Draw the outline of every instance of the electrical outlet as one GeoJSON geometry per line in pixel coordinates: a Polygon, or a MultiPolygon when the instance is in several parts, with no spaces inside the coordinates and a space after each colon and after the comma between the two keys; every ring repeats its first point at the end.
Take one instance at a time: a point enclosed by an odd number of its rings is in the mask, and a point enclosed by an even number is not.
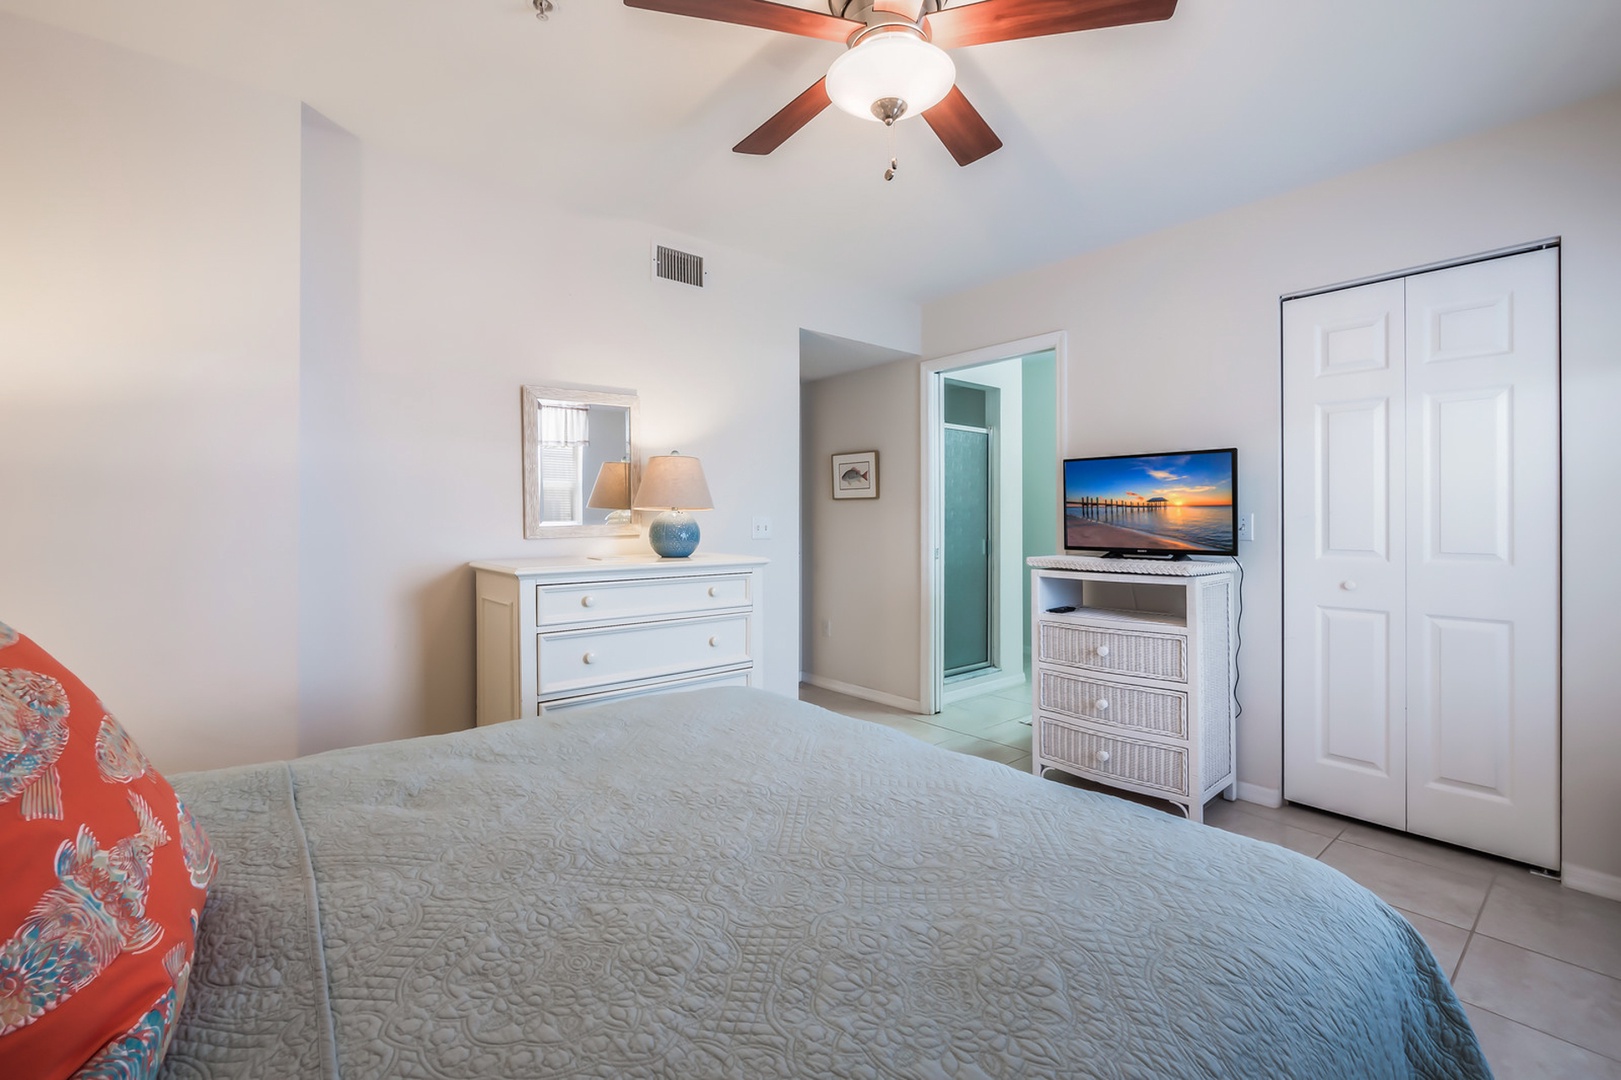
{"type": "Polygon", "coordinates": [[[1255,522],[1253,513],[1245,513],[1239,515],[1237,522],[1237,539],[1241,541],[1254,541],[1255,522]]]}
{"type": "Polygon", "coordinates": [[[772,528],[770,518],[765,516],[754,516],[752,520],[752,538],[756,540],[770,539],[772,535],[772,528]]]}

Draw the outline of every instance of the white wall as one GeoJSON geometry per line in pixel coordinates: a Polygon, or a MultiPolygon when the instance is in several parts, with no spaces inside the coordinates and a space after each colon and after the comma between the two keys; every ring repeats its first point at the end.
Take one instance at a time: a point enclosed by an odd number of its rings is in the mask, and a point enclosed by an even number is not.
{"type": "Polygon", "coordinates": [[[529,191],[476,188],[455,174],[361,146],[356,331],[352,352],[332,356],[330,397],[349,406],[322,440],[331,455],[319,463],[330,498],[304,525],[342,539],[337,547],[308,553],[301,607],[307,644],[321,639],[322,665],[342,677],[303,680],[301,710],[318,746],[464,727],[472,717],[472,558],[645,548],[645,541],[522,540],[519,386],[525,382],[630,388],[640,395],[640,453],[679,451],[701,458],[717,509],[700,515],[703,550],[759,554],[772,559],[765,586],[767,686],[790,695],[797,685],[799,649],[799,331],[802,325],[904,346],[916,332],[917,309],[855,298],[760,259],[686,237],[657,234],[656,239],[705,254],[712,273],[704,291],[650,279],[650,228],[633,222],[579,219],[544,211],[529,191]],[[753,541],[749,525],[754,515],[772,518],[773,540],[753,541]]]}
{"type": "Polygon", "coordinates": [[[622,386],[641,393],[641,453],[678,449],[701,457],[719,508],[703,516],[704,549],[766,555],[767,685],[791,694],[798,671],[798,352],[801,327],[916,352],[919,309],[809,278],[774,263],[630,222],[581,218],[549,207],[546,192],[498,188],[355,141],[300,105],[8,17],[0,25],[0,131],[9,153],[0,181],[3,382],[0,422],[6,500],[0,538],[0,617],[37,636],[96,687],[163,768],[202,767],[463,727],[473,720],[472,559],[637,548],[625,541],[527,541],[522,538],[519,385],[529,382],[622,386]],[[649,244],[658,239],[709,255],[713,287],[702,292],[648,280],[649,244]],[[750,516],[771,516],[776,539],[751,541],[750,516]]]}
{"type": "Polygon", "coordinates": [[[894,704],[919,709],[920,621],[918,582],[921,571],[919,542],[920,484],[919,367],[916,359],[901,360],[804,384],[802,482],[805,495],[806,609],[803,634],[803,671],[821,683],[864,689],[894,704]],[[831,454],[877,449],[880,491],[877,499],[834,500],[831,496],[831,454]],[[831,636],[823,636],[823,621],[831,621],[831,636]]]}
{"type": "MultiPolygon", "coordinates": [[[[1023,556],[1050,555],[1062,550],[1060,537],[1059,486],[1060,456],[1057,403],[1056,352],[1049,350],[1024,357],[1024,431],[1023,556]]],[[[1023,630],[1022,648],[1027,662],[1031,652],[1030,573],[1021,559],[1021,583],[1023,630]]]]}
{"type": "Polygon", "coordinates": [[[87,681],[157,761],[178,768],[296,753],[296,612],[299,283],[299,110],[298,103],[199,79],[173,67],[5,15],[0,18],[0,338],[0,618],[32,636],[87,681]]]}
{"type": "Polygon", "coordinates": [[[950,354],[1060,326],[1070,333],[1068,454],[1125,452],[1213,445],[1239,446],[1241,509],[1257,513],[1258,539],[1240,546],[1245,570],[1239,773],[1241,781],[1273,790],[1281,786],[1278,303],[1282,294],[1554,236],[1563,236],[1564,518],[1564,846],[1567,875],[1621,885],[1621,734],[1612,679],[1621,578],[1605,561],[1621,531],[1621,503],[1606,497],[1575,497],[1608,491],[1617,451],[1614,420],[1621,406],[1621,94],[1420,153],[929,304],[924,317],[925,356],[950,354]]]}

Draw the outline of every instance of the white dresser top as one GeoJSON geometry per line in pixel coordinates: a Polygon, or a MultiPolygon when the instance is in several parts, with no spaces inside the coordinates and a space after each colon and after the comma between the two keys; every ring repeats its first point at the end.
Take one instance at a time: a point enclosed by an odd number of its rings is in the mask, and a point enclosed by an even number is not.
{"type": "Polygon", "coordinates": [[[705,573],[732,569],[748,569],[766,565],[769,560],[763,557],[708,553],[696,553],[686,558],[663,558],[650,552],[645,554],[486,560],[471,562],[471,568],[520,577],[577,577],[583,575],[598,577],[635,576],[651,570],[661,574],[705,573]]]}

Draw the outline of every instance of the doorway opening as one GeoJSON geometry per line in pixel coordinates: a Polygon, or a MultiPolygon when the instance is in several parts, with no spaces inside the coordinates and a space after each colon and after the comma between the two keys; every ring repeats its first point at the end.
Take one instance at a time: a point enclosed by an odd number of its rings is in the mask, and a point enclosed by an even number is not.
{"type": "Polygon", "coordinates": [[[1060,544],[1058,478],[1063,338],[1054,334],[924,363],[922,367],[924,459],[923,704],[930,713],[950,702],[1023,684],[1028,680],[1030,634],[1028,555],[1056,553],[1060,544]]]}

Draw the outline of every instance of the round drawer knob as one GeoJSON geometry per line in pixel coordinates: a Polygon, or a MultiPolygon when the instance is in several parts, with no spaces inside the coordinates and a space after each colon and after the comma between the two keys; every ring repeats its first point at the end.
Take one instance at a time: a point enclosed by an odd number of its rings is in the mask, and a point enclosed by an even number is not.
{"type": "Polygon", "coordinates": [[[588,608],[593,606],[595,601],[593,595],[586,595],[581,598],[581,606],[588,608]]]}
{"type": "Polygon", "coordinates": [[[708,640],[708,644],[712,647],[717,647],[719,643],[719,639],[718,636],[711,636],[708,640]]]}
{"type": "Polygon", "coordinates": [[[582,658],[583,662],[588,665],[595,663],[596,657],[594,652],[586,652],[582,658]]]}
{"type": "Polygon", "coordinates": [[[1109,647],[1105,645],[1101,645],[1096,648],[1096,655],[1100,658],[1105,658],[1109,656],[1110,652],[1109,647]]]}
{"type": "Polygon", "coordinates": [[[1106,764],[1110,759],[1110,753],[1105,750],[1098,750],[1095,755],[1096,761],[1100,764],[1106,764]]]}
{"type": "Polygon", "coordinates": [[[1345,591],[1356,591],[1358,587],[1357,583],[1353,580],[1346,580],[1341,583],[1341,588],[1345,591]]]}
{"type": "Polygon", "coordinates": [[[713,597],[717,597],[719,594],[719,590],[718,586],[713,585],[708,588],[708,596],[713,597]]]}
{"type": "Polygon", "coordinates": [[[1096,702],[1095,706],[1098,711],[1107,711],[1111,705],[1107,699],[1101,699],[1096,702]]]}

